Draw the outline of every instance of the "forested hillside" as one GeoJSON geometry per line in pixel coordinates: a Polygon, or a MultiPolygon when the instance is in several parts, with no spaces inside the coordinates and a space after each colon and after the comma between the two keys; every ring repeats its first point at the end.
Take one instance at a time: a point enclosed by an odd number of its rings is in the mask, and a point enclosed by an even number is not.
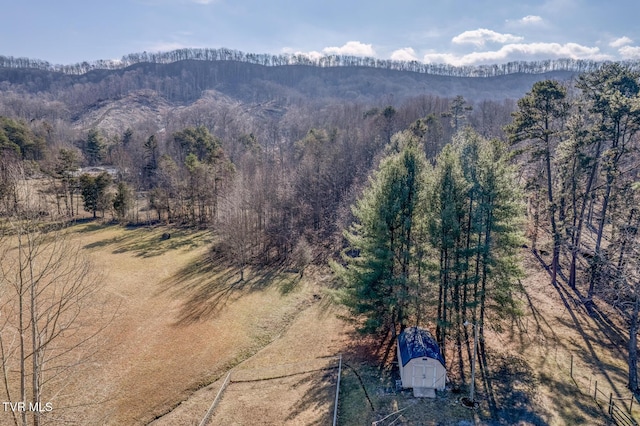
{"type": "Polygon", "coordinates": [[[523,309],[518,298],[523,273],[517,254],[522,247],[532,250],[549,273],[549,285],[568,287],[579,304],[595,316],[606,310],[627,329],[628,388],[637,393],[637,334],[640,317],[638,213],[640,102],[640,74],[627,64],[582,64],[584,73],[573,70],[474,77],[456,77],[354,63],[332,67],[252,59],[194,60],[192,52],[172,63],[140,57],[108,69],[60,69],[36,62],[23,69],[7,58],[0,72],[0,213],[3,218],[34,217],[72,221],[85,216],[132,225],[166,225],[209,230],[214,237],[212,253],[237,267],[242,282],[245,269],[283,265],[302,274],[309,264],[333,267],[332,295],[347,307],[358,327],[365,332],[394,334],[410,324],[432,324],[443,350],[471,359],[466,321],[471,320],[480,330],[480,364],[486,369],[484,323],[516,321],[523,309]],[[24,182],[37,182],[38,197],[23,197],[24,182]]]}

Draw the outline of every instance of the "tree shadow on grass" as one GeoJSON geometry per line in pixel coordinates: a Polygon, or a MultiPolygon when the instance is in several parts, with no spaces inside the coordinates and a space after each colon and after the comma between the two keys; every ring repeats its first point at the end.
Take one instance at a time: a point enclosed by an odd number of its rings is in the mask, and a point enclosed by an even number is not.
{"type": "Polygon", "coordinates": [[[350,331],[347,345],[343,353],[343,357],[347,360],[358,363],[366,363],[372,365],[376,365],[381,369],[393,363],[395,359],[395,354],[396,340],[391,333],[371,334],[364,334],[357,331],[350,331]]]}
{"type": "Polygon", "coordinates": [[[175,325],[182,326],[188,325],[211,318],[218,314],[230,300],[235,300],[248,293],[264,290],[271,285],[277,285],[281,281],[279,276],[282,272],[278,269],[264,269],[257,272],[245,270],[245,278],[241,280],[239,270],[227,264],[212,260],[210,254],[204,254],[161,283],[160,293],[169,293],[171,297],[183,301],[175,325]]]}
{"type": "MultiPolygon", "coordinates": [[[[580,356],[589,364],[594,364],[599,373],[603,375],[609,386],[613,389],[617,396],[621,396],[606,364],[601,360],[596,351],[596,347],[601,345],[602,342],[593,338],[592,334],[587,332],[583,326],[582,322],[587,321],[586,317],[592,319],[605,335],[612,342],[622,339],[619,330],[614,328],[610,320],[602,313],[598,311],[598,318],[594,319],[592,315],[595,311],[593,302],[588,303],[591,307],[585,306],[578,291],[568,289],[559,279],[554,287],[565,308],[565,312],[569,314],[570,319],[565,322],[566,326],[575,330],[579,333],[583,340],[586,351],[582,350],[580,356]],[[584,313],[585,318],[581,318],[584,313]]],[[[546,269],[549,274],[551,272],[548,267],[536,252],[532,252],[542,266],[546,269]]],[[[558,318],[559,321],[563,322],[563,318],[558,318]]],[[[566,278],[559,276],[564,279],[566,284],[566,278]]]]}
{"type": "MultiPolygon", "coordinates": [[[[103,248],[113,246],[112,254],[132,253],[136,256],[145,258],[157,256],[164,254],[171,251],[182,249],[195,249],[211,241],[208,233],[200,231],[194,231],[186,229],[148,228],[137,228],[122,228],[122,232],[118,235],[93,242],[84,246],[87,249],[103,248]],[[169,234],[170,238],[163,238],[164,233],[169,234]]],[[[104,229],[103,226],[95,230],[104,229]]]]}
{"type": "Polygon", "coordinates": [[[106,228],[113,225],[113,223],[109,223],[101,219],[87,218],[74,218],[67,221],[66,222],[67,225],[76,227],[74,231],[81,233],[88,233],[98,231],[106,228]]]}
{"type": "Polygon", "coordinates": [[[480,417],[494,425],[507,425],[524,423],[534,425],[547,425],[549,414],[539,403],[536,398],[538,383],[533,370],[524,359],[514,356],[490,356],[488,362],[489,367],[484,380],[490,383],[490,387],[485,386],[484,394],[479,392],[478,398],[482,406],[495,405],[487,410],[480,411],[480,417]],[[486,394],[489,390],[491,395],[486,394]]]}
{"type": "Polygon", "coordinates": [[[567,424],[588,424],[593,418],[602,418],[604,422],[606,414],[589,396],[582,393],[580,391],[570,379],[565,380],[557,379],[543,371],[539,377],[540,383],[555,391],[548,394],[552,406],[550,409],[567,424]],[[566,403],[571,400],[571,403],[566,403]]]}
{"type": "MultiPolygon", "coordinates": [[[[333,409],[336,390],[338,368],[331,368],[325,370],[317,371],[309,374],[297,381],[292,387],[297,387],[307,385],[309,389],[290,409],[290,411],[285,420],[288,422],[295,422],[296,418],[302,413],[309,411],[326,411],[327,401],[333,409]]],[[[314,421],[308,425],[322,425],[327,424],[330,417],[328,412],[327,415],[314,421]]]]}

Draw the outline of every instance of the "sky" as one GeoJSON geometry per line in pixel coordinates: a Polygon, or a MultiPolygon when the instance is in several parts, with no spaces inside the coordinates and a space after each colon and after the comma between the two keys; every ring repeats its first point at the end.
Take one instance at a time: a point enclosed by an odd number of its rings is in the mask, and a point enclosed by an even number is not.
{"type": "Polygon", "coordinates": [[[9,0],[1,7],[3,18],[0,27],[0,55],[46,60],[54,64],[70,64],[101,59],[116,60],[129,53],[168,51],[180,48],[228,48],[250,53],[303,53],[312,56],[338,54],[375,57],[381,59],[415,60],[427,63],[445,63],[458,66],[502,63],[511,61],[565,58],[601,60],[640,59],[640,2],[636,0],[555,0],[533,1],[493,0],[395,0],[391,1],[329,0],[70,0],[9,0]]]}

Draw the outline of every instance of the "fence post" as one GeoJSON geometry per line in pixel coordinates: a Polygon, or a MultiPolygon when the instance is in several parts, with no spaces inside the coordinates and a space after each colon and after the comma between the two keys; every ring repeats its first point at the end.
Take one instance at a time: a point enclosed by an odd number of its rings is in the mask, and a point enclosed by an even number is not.
{"type": "Polygon", "coordinates": [[[596,379],[594,386],[594,400],[598,401],[597,400],[597,381],[596,379]]]}
{"type": "Polygon", "coordinates": [[[340,381],[341,377],[342,361],[342,354],[340,354],[339,357],[339,362],[338,375],[336,389],[336,394],[334,406],[333,425],[334,426],[338,425],[337,424],[338,405],[339,399],[340,381]]]}
{"type": "Polygon", "coordinates": [[[612,393],[610,393],[609,406],[609,410],[608,408],[609,415],[612,415],[613,409],[613,402],[612,393]]]}
{"type": "Polygon", "coordinates": [[[631,398],[629,410],[629,414],[633,413],[632,412],[633,404],[635,395],[632,392],[631,397],[631,398]]]}
{"type": "Polygon", "coordinates": [[[573,377],[573,354],[571,354],[571,358],[570,375],[572,379],[573,377]]]}

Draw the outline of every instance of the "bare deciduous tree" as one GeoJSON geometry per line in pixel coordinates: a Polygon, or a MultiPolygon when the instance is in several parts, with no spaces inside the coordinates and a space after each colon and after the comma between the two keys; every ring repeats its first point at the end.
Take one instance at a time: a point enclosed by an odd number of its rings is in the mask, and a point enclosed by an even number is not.
{"type": "Polygon", "coordinates": [[[99,287],[99,279],[79,247],[71,242],[65,229],[50,225],[46,226],[34,218],[10,221],[6,226],[0,252],[0,288],[2,295],[0,306],[0,356],[4,401],[24,404],[12,407],[14,425],[40,425],[54,422],[47,415],[56,403],[56,417],[61,414],[59,393],[67,383],[75,367],[89,358],[88,344],[106,325],[96,323],[85,326],[83,317],[99,287]]]}

